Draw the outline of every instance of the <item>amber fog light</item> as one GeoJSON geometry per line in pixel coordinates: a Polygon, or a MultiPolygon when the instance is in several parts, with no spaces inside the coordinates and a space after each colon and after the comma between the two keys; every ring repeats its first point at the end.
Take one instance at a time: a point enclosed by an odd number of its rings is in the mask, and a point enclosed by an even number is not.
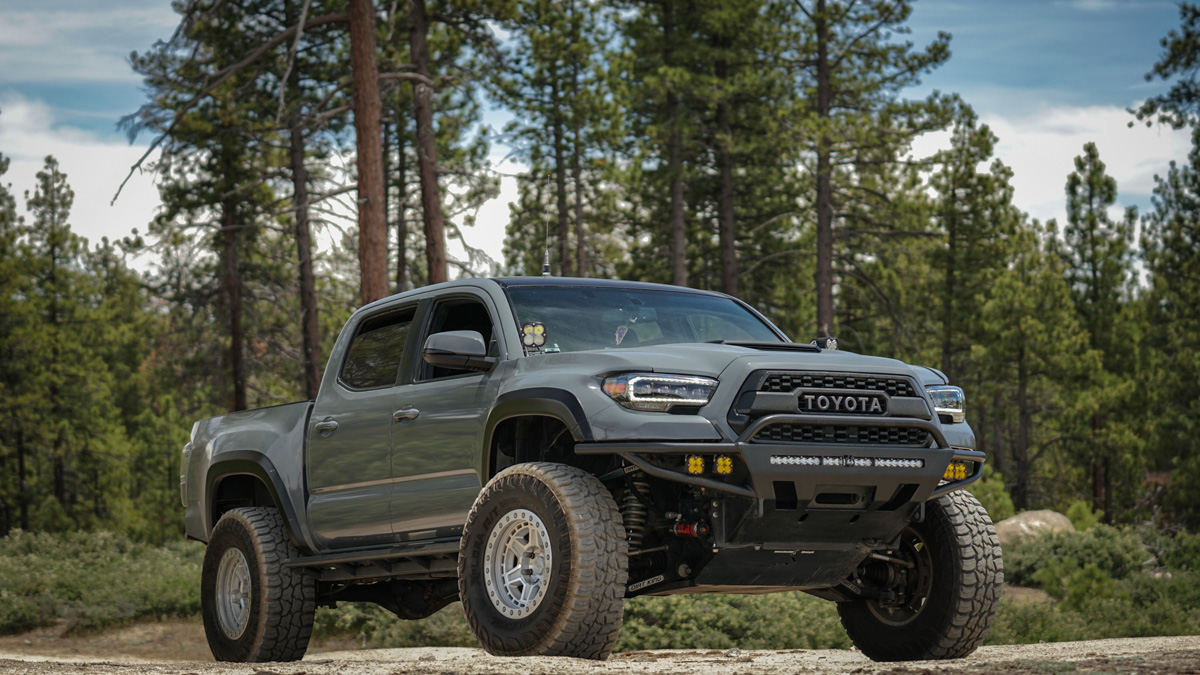
{"type": "Polygon", "coordinates": [[[959,461],[952,461],[947,467],[944,473],[943,478],[950,481],[963,480],[971,473],[967,462],[959,461]]]}

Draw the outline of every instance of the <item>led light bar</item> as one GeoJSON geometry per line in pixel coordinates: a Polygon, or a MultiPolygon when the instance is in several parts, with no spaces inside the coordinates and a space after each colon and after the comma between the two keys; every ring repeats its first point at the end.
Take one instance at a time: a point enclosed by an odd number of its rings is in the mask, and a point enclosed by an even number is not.
{"type": "Polygon", "coordinates": [[[784,466],[819,466],[861,468],[877,467],[882,468],[918,469],[925,467],[924,459],[914,458],[878,458],[856,457],[825,457],[786,455],[772,455],[769,460],[771,465],[784,466]]]}

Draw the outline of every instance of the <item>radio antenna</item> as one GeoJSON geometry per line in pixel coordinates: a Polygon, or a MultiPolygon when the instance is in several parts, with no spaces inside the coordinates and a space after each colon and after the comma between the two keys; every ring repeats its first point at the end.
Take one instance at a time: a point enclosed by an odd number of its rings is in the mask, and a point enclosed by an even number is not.
{"type": "MultiPolygon", "coordinates": [[[[542,269],[542,277],[549,277],[552,275],[550,261],[548,233],[549,219],[550,214],[547,209],[543,218],[544,230],[544,257],[542,269]]],[[[547,179],[544,184],[549,187],[549,180],[547,179]]]]}

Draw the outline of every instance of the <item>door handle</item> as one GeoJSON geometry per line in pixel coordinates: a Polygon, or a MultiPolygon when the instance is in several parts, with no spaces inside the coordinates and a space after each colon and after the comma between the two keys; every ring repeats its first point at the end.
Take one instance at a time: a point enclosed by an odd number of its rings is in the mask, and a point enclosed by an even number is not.
{"type": "Polygon", "coordinates": [[[396,410],[393,414],[393,418],[394,422],[400,422],[406,420],[411,420],[417,418],[421,412],[417,409],[412,407],[396,410]]]}
{"type": "Polygon", "coordinates": [[[337,421],[331,417],[319,422],[314,425],[315,430],[322,433],[331,432],[337,429],[339,425],[337,421]]]}

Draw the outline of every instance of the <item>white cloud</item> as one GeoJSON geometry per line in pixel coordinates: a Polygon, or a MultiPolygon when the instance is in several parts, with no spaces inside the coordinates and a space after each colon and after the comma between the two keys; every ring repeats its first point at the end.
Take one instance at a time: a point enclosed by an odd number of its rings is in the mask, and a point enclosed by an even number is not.
{"type": "MultiPolygon", "coordinates": [[[[1082,154],[1085,142],[1095,142],[1108,174],[1118,181],[1118,206],[1137,205],[1143,210],[1149,205],[1149,197],[1154,187],[1154,175],[1166,173],[1170,161],[1184,161],[1190,148],[1189,133],[1156,127],[1128,126],[1133,117],[1120,106],[1065,107],[1061,106],[1045,109],[1035,114],[1015,116],[981,112],[981,120],[989,126],[998,139],[994,154],[1013,169],[1014,201],[1018,207],[1040,220],[1065,218],[1065,185],[1067,177],[1074,169],[1074,158],[1082,154]]],[[[939,134],[918,140],[914,147],[916,155],[927,155],[948,142],[948,134],[939,134]]]]}
{"type": "Polygon", "coordinates": [[[147,50],[155,40],[168,38],[178,22],[178,17],[167,2],[156,6],[138,7],[106,7],[100,4],[60,9],[3,8],[0,24],[0,81],[19,81],[45,83],[57,81],[79,81],[100,82],[125,81],[136,78],[125,61],[131,49],[147,50]]]}
{"type": "Polygon", "coordinates": [[[129,168],[145,151],[146,145],[130,145],[100,138],[88,132],[54,125],[53,109],[41,102],[0,91],[0,149],[11,161],[8,172],[0,180],[11,186],[20,214],[25,212],[25,191],[33,192],[36,184],[36,173],[42,169],[46,155],[55,155],[75,194],[70,222],[74,231],[95,243],[106,235],[112,241],[128,236],[135,227],[144,233],[160,202],[152,174],[134,174],[114,206],[109,203],[129,168]]]}

